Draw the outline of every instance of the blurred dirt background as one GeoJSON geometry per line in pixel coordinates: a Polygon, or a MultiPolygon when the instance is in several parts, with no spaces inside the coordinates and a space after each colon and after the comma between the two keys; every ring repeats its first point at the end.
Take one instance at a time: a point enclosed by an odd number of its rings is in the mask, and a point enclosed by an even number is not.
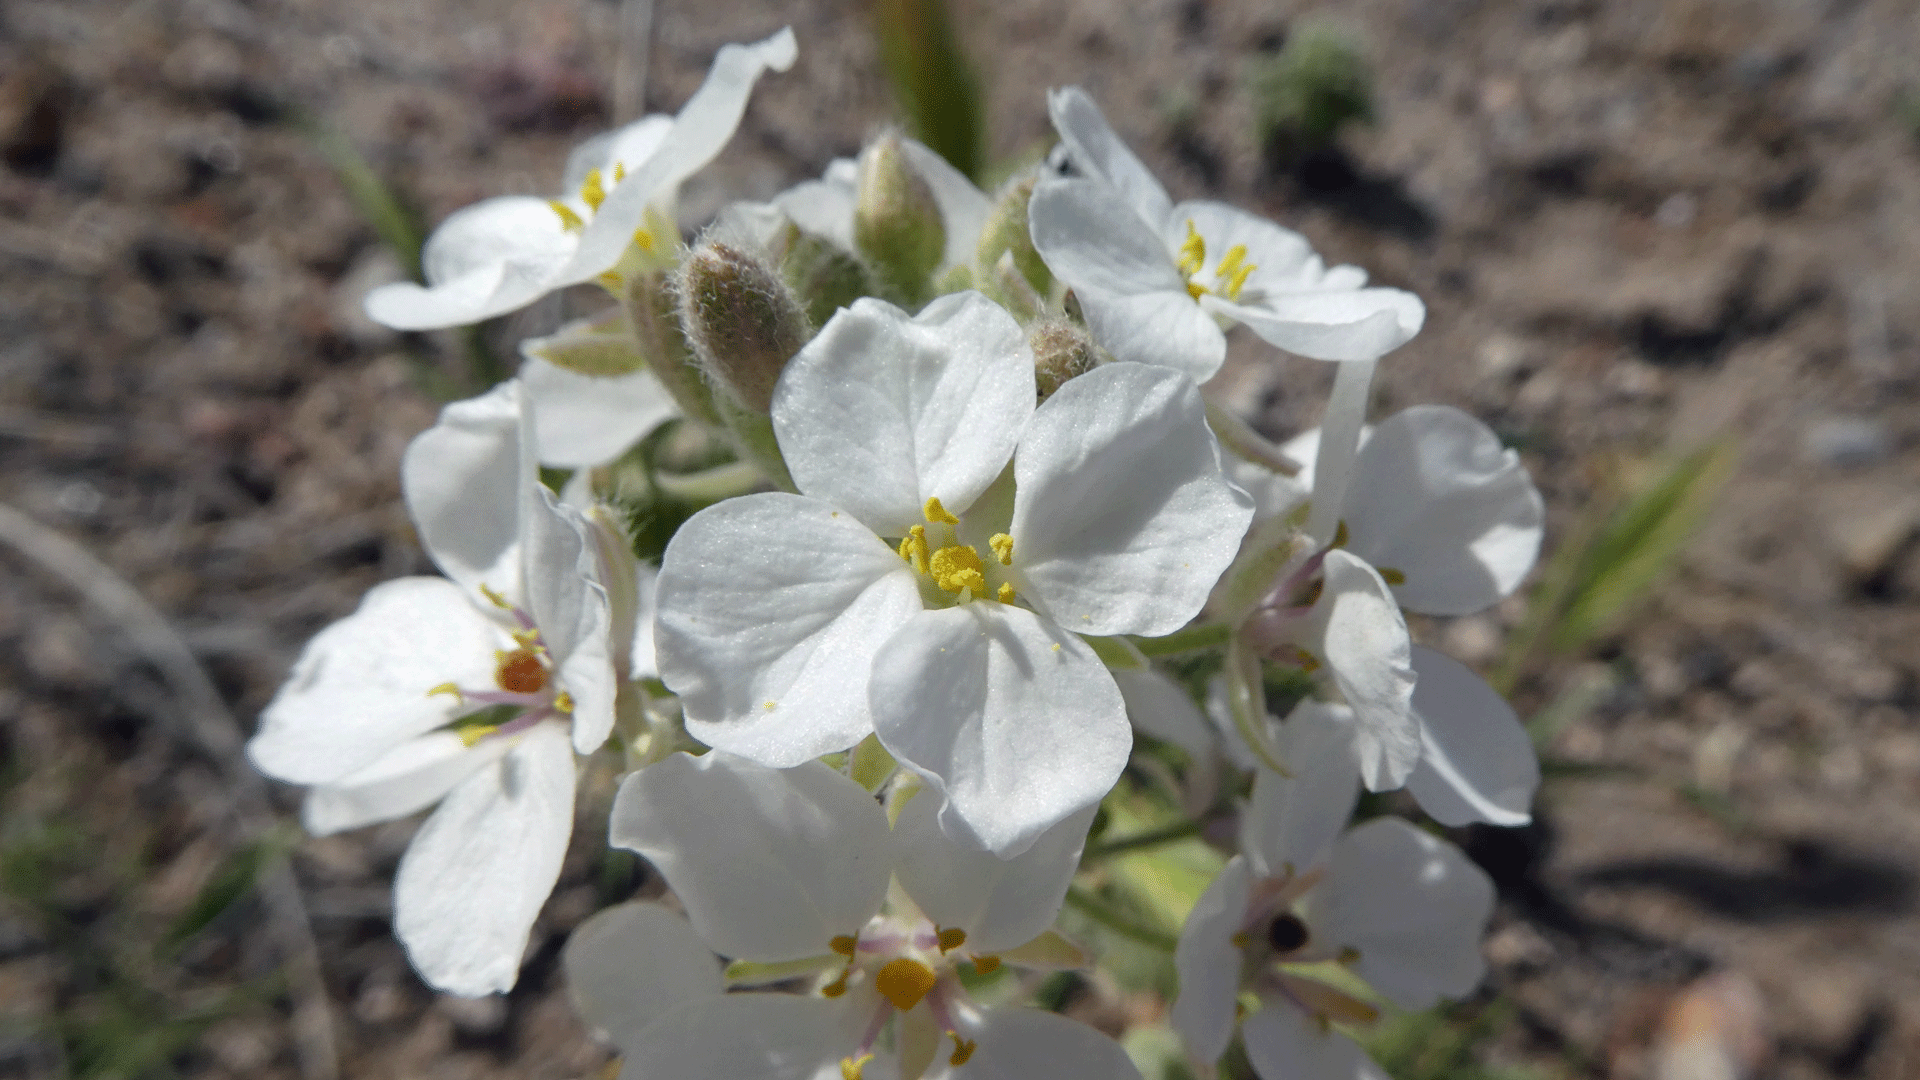
{"type": "MultiPolygon", "coordinates": [[[[1625,626],[1578,652],[1529,666],[1514,697],[1525,716],[1573,693],[1589,702],[1554,738],[1536,825],[1460,837],[1502,884],[1488,991],[1506,1019],[1473,1052],[1547,1077],[1920,1077],[1920,544],[1920,16],[1909,0],[1363,0],[1345,5],[1217,0],[956,0],[966,49],[983,74],[994,157],[1036,153],[1049,139],[1042,90],[1082,82],[1177,196],[1223,197],[1305,232],[1322,251],[1427,299],[1427,330],[1383,363],[1375,414],[1426,400],[1467,407],[1522,449],[1551,506],[1551,546],[1608,490],[1661,456],[1737,436],[1738,466],[1683,564],[1625,626]],[[1316,10],[1353,32],[1373,62],[1379,121],[1304,166],[1277,168],[1255,145],[1243,72],[1316,10]]],[[[633,883],[587,815],[515,992],[477,1003],[437,997],[417,982],[388,933],[388,886],[409,822],[315,842],[274,823],[231,751],[306,639],[382,578],[427,571],[398,498],[398,455],[447,395],[474,389],[462,338],[385,332],[357,311],[366,289],[401,273],[316,147],[317,127],[348,139],[429,224],[478,197],[551,189],[570,144],[611,122],[621,7],[611,0],[0,0],[0,504],[0,775],[0,1077],[297,1077],[327,1052],[295,1010],[327,1005],[342,1077],[567,1077],[595,1075],[608,1058],[569,1015],[556,957],[567,929],[633,883]],[[106,613],[19,545],[35,523],[80,543],[165,615],[158,631],[124,600],[106,613]],[[288,848],[321,970],[281,972],[287,909],[243,891],[255,863],[288,848]],[[167,659],[171,640],[199,658],[235,723],[167,659]]],[[[643,86],[650,110],[677,109],[720,44],[794,26],[801,61],[763,84],[730,151],[684,190],[682,223],[696,228],[729,197],[764,197],[821,169],[889,120],[891,104],[863,3],[658,0],[643,86]]],[[[1219,388],[1277,437],[1314,424],[1328,374],[1238,336],[1219,388]]],[[[1519,597],[1494,613],[1418,629],[1430,642],[1488,670],[1526,609],[1519,597]]],[[[552,300],[485,330],[495,356],[566,316],[579,297],[552,300]]],[[[106,602],[112,579],[41,543],[106,602]]]]}

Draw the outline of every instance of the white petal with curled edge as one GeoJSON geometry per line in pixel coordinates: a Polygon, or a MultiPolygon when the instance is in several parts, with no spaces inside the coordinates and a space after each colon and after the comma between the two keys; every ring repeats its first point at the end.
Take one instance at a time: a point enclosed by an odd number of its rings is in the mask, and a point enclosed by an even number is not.
{"type": "Polygon", "coordinates": [[[1406,609],[1435,615],[1462,615],[1480,611],[1512,593],[1534,564],[1542,540],[1543,501],[1515,451],[1504,448],[1495,432],[1461,410],[1442,406],[1417,406],[1398,412],[1374,427],[1359,451],[1345,513],[1351,536],[1350,550],[1377,567],[1393,568],[1406,576],[1394,593],[1406,609]]]}
{"type": "Polygon", "coordinates": [[[1122,697],[1104,665],[1083,641],[1021,608],[985,601],[916,615],[875,656],[871,692],[875,731],[894,757],[929,781],[934,795],[946,795],[940,826],[955,837],[968,837],[1005,859],[1019,855],[1056,824],[1097,803],[1119,779],[1133,742],[1122,697]]]}
{"type": "MultiPolygon", "coordinates": [[[[624,1044],[623,1080],[843,1080],[840,1062],[856,1048],[861,1034],[851,1026],[843,1003],[784,993],[744,993],[685,1003],[650,1024],[631,1044],[624,1044]]],[[[884,1053],[866,1064],[862,1080],[898,1080],[898,1070],[884,1053]]]]}
{"type": "Polygon", "coordinates": [[[899,537],[922,521],[926,499],[936,496],[950,513],[961,515],[1002,472],[1035,405],[1033,358],[1020,325],[1000,307],[975,291],[938,297],[915,317],[881,300],[863,298],[839,312],[787,365],[774,394],[771,422],[798,490],[848,511],[880,536],[899,537]]]}
{"type": "Polygon", "coordinates": [[[432,805],[467,777],[499,759],[513,745],[510,739],[487,739],[472,748],[452,732],[434,732],[395,746],[370,764],[335,781],[310,788],[302,805],[302,822],[311,835],[320,836],[403,817],[432,805]]]}
{"type": "Polygon", "coordinates": [[[1314,616],[1321,629],[1319,645],[1328,669],[1353,712],[1362,780],[1370,790],[1389,790],[1402,785],[1417,763],[1421,752],[1419,728],[1412,714],[1411,701],[1415,680],[1410,658],[1411,643],[1405,623],[1386,583],[1372,567],[1339,548],[1327,552],[1323,563],[1325,582],[1314,616]]]}
{"type": "Polygon", "coordinates": [[[680,183],[717,157],[741,122],[748,100],[759,77],[768,70],[787,71],[797,57],[797,45],[790,29],[783,29],[758,43],[724,45],[717,53],[704,83],[683,105],[670,128],[643,165],[631,166],[625,180],[614,186],[583,231],[577,253],[559,275],[563,283],[583,282],[613,267],[621,259],[650,203],[673,200],[680,183]]]}
{"type": "Polygon", "coordinates": [[[612,653],[611,605],[600,580],[600,563],[592,526],[573,508],[562,506],[546,488],[537,486],[526,514],[525,577],[528,604],[560,686],[572,700],[571,727],[576,751],[587,755],[604,743],[613,726],[617,682],[612,653]]]}
{"type": "Polygon", "coordinates": [[[1350,711],[1346,707],[1308,700],[1295,707],[1282,729],[1278,742],[1281,756],[1293,775],[1285,777],[1263,768],[1256,772],[1250,804],[1241,817],[1241,843],[1257,876],[1278,878],[1290,872],[1303,873],[1322,862],[1334,841],[1345,826],[1359,795],[1359,774],[1352,747],[1353,727],[1350,711]]]}
{"type": "Polygon", "coordinates": [[[945,233],[946,245],[941,266],[971,265],[981,230],[992,207],[989,197],[934,150],[912,139],[904,139],[902,148],[908,160],[929,185],[941,214],[945,233]]]}
{"type": "Polygon", "coordinates": [[[505,992],[513,987],[533,922],[556,882],[573,823],[575,764],[565,728],[542,722],[527,730],[499,761],[456,786],[413,839],[401,861],[394,885],[394,931],[423,979],[440,990],[466,997],[505,992]]]}
{"type": "Polygon", "coordinates": [[[1390,1080],[1389,1074],[1370,1059],[1362,1048],[1346,1035],[1326,1029],[1288,1002],[1275,1002],[1246,1017],[1242,1028],[1248,1059],[1262,1080],[1390,1080]]]}
{"type": "Polygon", "coordinates": [[[655,375],[644,369],[626,375],[599,377],[572,372],[531,355],[522,360],[519,377],[531,401],[537,434],[537,457],[542,463],[559,468],[584,468],[608,463],[666,421],[679,415],[678,407],[655,375]]]}
{"type": "Polygon", "coordinates": [[[684,524],[667,547],[658,581],[655,650],[663,681],[681,697],[689,732],[706,744],[783,768],[853,745],[874,729],[866,690],[873,654],[922,604],[911,568],[858,520],[816,500],[779,492],[732,498],[701,511],[684,524]]]}
{"type": "Polygon", "coordinates": [[[1326,878],[1309,897],[1309,918],[1337,943],[1360,951],[1352,969],[1397,1006],[1411,1010],[1428,1008],[1439,996],[1462,997],[1479,983],[1486,969],[1479,948],[1494,901],[1494,888],[1487,875],[1457,848],[1396,818],[1377,818],[1348,832],[1335,846],[1326,878]]]}
{"type": "Polygon", "coordinates": [[[1159,226],[1168,216],[1172,202],[1161,184],[1113,130],[1094,101],[1077,85],[1048,92],[1049,115],[1076,168],[1118,190],[1131,210],[1150,225],[1159,226]]]}
{"type": "Polygon", "coordinates": [[[1156,670],[1137,672],[1115,671],[1111,674],[1125,701],[1130,721],[1139,732],[1182,748],[1198,763],[1219,748],[1218,738],[1213,726],[1184,688],[1156,670]]]}
{"type": "Polygon", "coordinates": [[[1088,807],[1045,832],[1023,854],[1006,860],[976,845],[947,836],[937,824],[941,801],[937,793],[923,789],[906,804],[893,828],[898,860],[894,870],[901,884],[924,913],[942,927],[956,927],[966,931],[965,951],[977,956],[1027,944],[1052,926],[1076,869],[1096,807],[1088,807]]]}
{"type": "Polygon", "coordinates": [[[1115,362],[1068,381],[1033,415],[1015,458],[1016,497],[1010,533],[1014,541],[1010,574],[1016,589],[1040,610],[1075,632],[1159,636],[1177,630],[1196,615],[1235,554],[1252,515],[1252,499],[1226,480],[1199,392],[1191,380],[1163,368],[1115,362]]]}
{"type": "Polygon", "coordinates": [[[1003,1007],[987,1010],[966,1035],[977,1045],[963,1066],[952,1066],[949,1053],[939,1054],[928,1080],[1034,1080],[1037,1076],[1053,1080],[1140,1080],[1140,1073],[1119,1043],[1091,1027],[1058,1014],[1029,1008],[1003,1007]]]}
{"type": "Polygon", "coordinates": [[[448,681],[472,689],[491,687],[494,676],[494,650],[512,643],[472,605],[460,587],[440,578],[408,576],[371,588],[353,614],[328,626],[305,645],[287,680],[262,712],[258,730],[247,746],[248,759],[264,774],[290,783],[309,784],[335,782],[374,762],[391,749],[452,721],[463,709],[454,695],[429,695],[428,691],[448,681]]]}
{"type": "Polygon", "coordinates": [[[769,963],[826,955],[833,937],[857,933],[882,904],[894,860],[886,815],[865,789],[816,761],[788,770],[769,769],[718,751],[697,758],[678,753],[625,778],[616,797],[609,826],[609,843],[639,852],[657,867],[682,902],[695,928],[714,950],[730,958],[769,963]]]}
{"type": "Polygon", "coordinates": [[[563,174],[561,191],[569,195],[576,193],[591,169],[602,169],[602,189],[611,189],[617,184],[612,171],[617,162],[629,175],[652,157],[673,126],[673,118],[662,114],[651,114],[617,129],[601,133],[577,145],[569,154],[563,174]]]}
{"type": "Polygon", "coordinates": [[[683,916],[656,903],[629,902],[602,910],[573,930],[561,954],[571,999],[580,1016],[624,1046],[634,1041],[649,1023],[684,1002],[718,998],[725,991],[718,960],[683,916]]]}
{"type": "Polygon", "coordinates": [[[1233,302],[1211,295],[1201,297],[1201,306],[1240,322],[1269,343],[1300,356],[1327,361],[1374,361],[1414,337],[1424,324],[1425,306],[1414,294],[1397,289],[1377,287],[1345,290],[1329,289],[1267,296],[1256,302],[1233,302]]]}
{"type": "Polygon", "coordinates": [[[522,461],[523,407],[519,384],[511,380],[478,397],[447,405],[434,426],[414,437],[403,457],[401,477],[406,504],[429,556],[445,575],[472,591],[484,583],[517,602],[521,586],[519,552],[522,487],[530,472],[522,461]]]}
{"type": "Polygon", "coordinates": [[[1226,1049],[1233,1033],[1243,954],[1232,942],[1247,916],[1252,880],[1245,859],[1235,856],[1196,903],[1182,929],[1174,957],[1180,988],[1171,1010],[1170,1022],[1196,1061],[1215,1063],[1226,1049]]]}
{"type": "Polygon", "coordinates": [[[803,231],[828,240],[843,251],[852,252],[854,247],[852,228],[854,207],[857,196],[858,164],[854,159],[838,158],[832,161],[819,180],[805,181],[774,197],[774,203],[803,231]]]}
{"type": "Polygon", "coordinates": [[[466,325],[515,310],[556,287],[558,275],[574,256],[578,237],[563,230],[561,218],[546,200],[527,196],[508,196],[484,200],[453,213],[431,234],[421,253],[426,286],[404,281],[381,286],[368,294],[364,307],[372,320],[399,330],[417,330],[466,325]]]}
{"type": "Polygon", "coordinates": [[[1538,760],[1527,732],[1510,704],[1464,665],[1436,651],[1415,644],[1411,661],[1418,678],[1411,703],[1422,728],[1423,754],[1406,786],[1425,812],[1444,825],[1457,826],[1478,822],[1502,826],[1526,825],[1531,819],[1530,804],[1541,777],[1538,760]]]}

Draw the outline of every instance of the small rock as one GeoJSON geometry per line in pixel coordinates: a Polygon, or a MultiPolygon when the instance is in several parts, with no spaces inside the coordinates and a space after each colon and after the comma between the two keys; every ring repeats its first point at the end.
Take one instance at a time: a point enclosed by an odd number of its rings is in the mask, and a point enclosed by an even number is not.
{"type": "Polygon", "coordinates": [[[1654,222],[1663,228],[1673,230],[1683,230],[1693,224],[1698,214],[1698,200],[1693,194],[1682,192],[1670,196],[1661,203],[1654,215],[1654,222]]]}
{"type": "Polygon", "coordinates": [[[1891,439],[1884,425],[1872,419],[1853,417],[1843,417],[1819,421],[1809,426],[1802,438],[1803,455],[1811,462],[1837,468],[1860,468],[1878,463],[1887,457],[1891,449],[1891,439]]]}
{"type": "Polygon", "coordinates": [[[1533,358],[1522,341],[1510,335],[1501,333],[1492,335],[1483,342],[1476,353],[1476,366],[1482,378],[1493,381],[1506,380],[1524,373],[1532,367],[1533,358]]]}
{"type": "Polygon", "coordinates": [[[1826,500],[1825,523],[1829,541],[1843,568],[1859,580],[1871,578],[1885,571],[1920,526],[1920,495],[1898,486],[1873,485],[1837,490],[1826,500]]]}

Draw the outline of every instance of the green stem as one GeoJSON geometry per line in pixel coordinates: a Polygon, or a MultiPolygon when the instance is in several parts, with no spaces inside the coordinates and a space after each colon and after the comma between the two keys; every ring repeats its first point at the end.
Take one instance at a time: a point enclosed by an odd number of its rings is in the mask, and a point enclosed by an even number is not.
{"type": "Polygon", "coordinates": [[[1170,953],[1177,947],[1177,939],[1174,935],[1141,924],[1122,914],[1081,886],[1069,886],[1065,899],[1066,905],[1079,911],[1095,921],[1117,933],[1153,948],[1170,953]]]}
{"type": "Polygon", "coordinates": [[[1083,864],[1090,860],[1098,860],[1133,851],[1195,836],[1201,833],[1206,823],[1204,819],[1182,820],[1171,825],[1090,845],[1085,850],[1082,857],[1083,864]]]}
{"type": "Polygon", "coordinates": [[[1230,627],[1222,623],[1189,627],[1159,638],[1133,638],[1133,643],[1145,655],[1151,657],[1164,656],[1226,646],[1231,636],[1230,627]]]}

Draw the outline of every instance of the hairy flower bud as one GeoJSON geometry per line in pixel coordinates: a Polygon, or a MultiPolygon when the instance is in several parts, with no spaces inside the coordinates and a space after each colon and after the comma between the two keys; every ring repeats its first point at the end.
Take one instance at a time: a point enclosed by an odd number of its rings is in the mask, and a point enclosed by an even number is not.
{"type": "Polygon", "coordinates": [[[1043,296],[1051,289],[1052,275],[1033,245],[1029,230],[1029,204],[1036,178],[1031,174],[1011,180],[1001,191],[981,231],[976,251],[976,264],[983,268],[995,268],[1003,253],[1010,253],[1016,266],[1035,292],[1043,296]]]}
{"type": "Polygon", "coordinates": [[[732,397],[744,409],[764,416],[770,409],[774,386],[788,361],[813,335],[807,315],[780,273],[740,247],[710,240],[694,250],[682,266],[679,282],[680,320],[694,354],[711,381],[732,397]]]}
{"type": "Polygon", "coordinates": [[[890,134],[869,145],[860,157],[853,229],[856,248],[869,262],[883,285],[897,292],[909,305],[918,305],[928,299],[929,279],[942,260],[946,239],[942,215],[930,184],[911,167],[898,134],[890,134]]]}
{"type": "Polygon", "coordinates": [[[1096,363],[1094,343],[1085,330],[1069,321],[1055,319],[1037,326],[1029,333],[1029,343],[1035,357],[1035,371],[1038,399],[1044,401],[1068,380],[1092,370],[1096,363]]]}
{"type": "Polygon", "coordinates": [[[686,415],[711,426],[721,423],[710,391],[695,362],[677,314],[675,296],[664,271],[655,270],[625,277],[620,295],[622,309],[641,354],[686,415]]]}
{"type": "Polygon", "coordinates": [[[813,325],[822,326],[839,309],[847,306],[860,297],[873,294],[875,289],[871,274],[859,260],[825,239],[795,229],[781,262],[782,274],[803,305],[813,325]]]}

